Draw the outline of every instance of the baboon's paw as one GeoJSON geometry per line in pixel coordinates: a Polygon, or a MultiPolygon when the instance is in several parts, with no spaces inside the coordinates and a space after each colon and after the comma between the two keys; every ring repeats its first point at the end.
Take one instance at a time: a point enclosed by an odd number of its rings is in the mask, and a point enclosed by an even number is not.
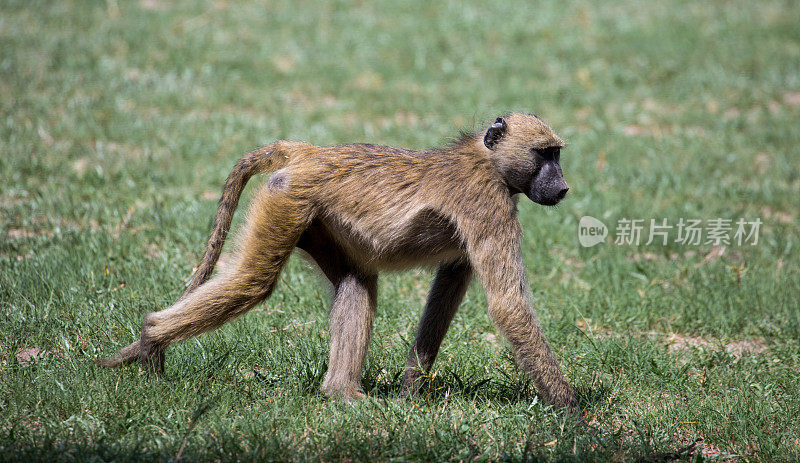
{"type": "Polygon", "coordinates": [[[143,341],[140,357],[141,364],[143,369],[157,378],[163,375],[165,368],[165,349],[154,344],[143,341]]]}
{"type": "Polygon", "coordinates": [[[362,392],[360,385],[354,384],[339,385],[323,384],[322,391],[325,396],[331,399],[338,399],[344,401],[345,403],[352,404],[365,400],[368,396],[362,392]]]}
{"type": "Polygon", "coordinates": [[[411,377],[407,376],[404,382],[400,392],[400,397],[405,398],[417,395],[422,385],[423,379],[418,375],[411,377]]]}
{"type": "Polygon", "coordinates": [[[99,366],[110,368],[117,368],[122,366],[122,359],[118,356],[108,358],[101,358],[95,359],[95,364],[99,366]]]}
{"type": "Polygon", "coordinates": [[[361,391],[357,391],[346,395],[342,395],[341,397],[344,402],[351,405],[355,405],[355,404],[366,400],[369,397],[361,391]]]}
{"type": "Polygon", "coordinates": [[[140,341],[137,341],[121,349],[117,355],[109,358],[100,358],[95,360],[95,363],[100,366],[111,368],[117,368],[135,362],[140,356],[140,341]]]}

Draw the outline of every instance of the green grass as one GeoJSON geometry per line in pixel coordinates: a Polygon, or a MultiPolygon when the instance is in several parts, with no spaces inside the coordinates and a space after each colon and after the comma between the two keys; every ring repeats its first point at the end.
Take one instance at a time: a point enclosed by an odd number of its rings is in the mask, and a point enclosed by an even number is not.
{"type": "Polygon", "coordinates": [[[800,261],[798,249],[800,206],[800,10],[793,1],[661,2],[316,2],[66,1],[3,1],[0,12],[0,460],[431,460],[629,460],[675,450],[703,438],[696,459],[795,460],[800,459],[800,261]],[[370,396],[384,399],[351,406],[324,399],[318,391],[326,368],[328,290],[307,262],[293,258],[270,302],[217,331],[171,348],[165,379],[155,382],[134,368],[104,371],[92,363],[135,339],[144,313],[168,306],[179,295],[202,252],[223,180],[240,153],[282,137],[322,144],[363,141],[419,148],[442,145],[463,128],[472,130],[508,110],[536,112],[570,142],[561,162],[572,189],[563,205],[549,210],[521,200],[520,215],[526,234],[523,248],[535,307],[566,374],[581,393],[593,431],[579,427],[541,404],[488,317],[481,288],[474,283],[447,337],[424,394],[413,401],[399,398],[400,374],[432,274],[427,270],[382,276],[376,329],[362,380],[370,396]],[[576,223],[587,214],[614,225],[619,218],[760,218],[764,223],[757,246],[732,246],[715,258],[710,246],[579,246],[576,223]]]}

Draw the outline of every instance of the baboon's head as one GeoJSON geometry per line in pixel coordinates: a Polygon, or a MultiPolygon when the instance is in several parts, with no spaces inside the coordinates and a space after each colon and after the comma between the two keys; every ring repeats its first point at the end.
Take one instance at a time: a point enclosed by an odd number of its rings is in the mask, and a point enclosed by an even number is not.
{"type": "Polygon", "coordinates": [[[512,194],[523,193],[536,203],[549,206],[557,204],[566,194],[569,188],[563,177],[560,162],[560,151],[564,143],[549,126],[536,116],[528,114],[513,113],[504,117],[499,117],[485,131],[483,140],[496,167],[505,180],[512,194]]]}

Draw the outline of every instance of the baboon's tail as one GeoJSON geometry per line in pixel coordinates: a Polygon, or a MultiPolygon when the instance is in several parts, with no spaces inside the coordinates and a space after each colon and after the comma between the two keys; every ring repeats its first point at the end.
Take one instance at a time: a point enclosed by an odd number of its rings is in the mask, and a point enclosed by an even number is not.
{"type": "MultiPolygon", "coordinates": [[[[232,218],[245,185],[252,176],[261,173],[269,172],[282,168],[286,163],[289,157],[284,155],[280,141],[247,153],[239,160],[228,177],[221,196],[211,235],[208,241],[207,248],[202,260],[194,274],[193,280],[180,298],[183,299],[198,287],[208,280],[218,260],[231,225],[232,218]]],[[[117,355],[111,358],[95,360],[98,365],[109,367],[118,367],[132,363],[140,358],[142,349],[140,340],[121,349],[117,355]]]]}
{"type": "Polygon", "coordinates": [[[194,274],[193,280],[187,288],[181,298],[185,297],[208,280],[219,258],[224,243],[228,234],[233,216],[244,188],[249,179],[256,174],[274,171],[282,167],[286,164],[287,157],[283,155],[278,142],[245,154],[237,163],[227,179],[219,203],[211,235],[208,241],[207,248],[202,260],[194,274]]]}

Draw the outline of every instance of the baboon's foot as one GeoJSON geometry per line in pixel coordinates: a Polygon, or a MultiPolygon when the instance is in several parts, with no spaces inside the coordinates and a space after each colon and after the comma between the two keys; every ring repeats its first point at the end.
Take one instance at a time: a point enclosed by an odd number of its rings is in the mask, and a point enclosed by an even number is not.
{"type": "Polygon", "coordinates": [[[143,369],[157,378],[163,375],[164,371],[165,357],[165,349],[155,344],[146,342],[143,339],[140,357],[141,364],[143,369]]]}
{"type": "Polygon", "coordinates": [[[405,373],[403,383],[401,390],[401,397],[408,397],[417,394],[424,380],[423,375],[417,367],[408,367],[405,373]]]}
{"type": "Polygon", "coordinates": [[[162,376],[164,372],[165,354],[166,346],[156,342],[147,336],[146,331],[149,323],[145,322],[142,331],[140,342],[141,349],[139,358],[143,369],[156,377],[162,376]]]}
{"type": "Polygon", "coordinates": [[[165,355],[165,351],[168,344],[155,339],[152,335],[156,326],[156,313],[149,313],[145,318],[143,322],[139,344],[140,344],[140,353],[139,358],[143,369],[156,377],[162,376],[164,372],[165,355]]]}
{"type": "Polygon", "coordinates": [[[136,361],[140,358],[141,348],[139,340],[121,349],[118,354],[110,358],[101,358],[95,360],[96,364],[102,366],[112,368],[122,367],[122,366],[127,365],[136,361]]]}
{"type": "Polygon", "coordinates": [[[545,398],[545,401],[557,407],[567,411],[577,416],[583,416],[583,412],[580,407],[579,402],[572,388],[568,383],[564,382],[564,383],[552,388],[549,392],[551,394],[544,394],[545,398]]]}
{"type": "Polygon", "coordinates": [[[367,398],[362,389],[360,383],[348,382],[340,384],[325,380],[321,388],[323,394],[327,397],[335,399],[341,399],[347,403],[352,404],[367,398]]]}

